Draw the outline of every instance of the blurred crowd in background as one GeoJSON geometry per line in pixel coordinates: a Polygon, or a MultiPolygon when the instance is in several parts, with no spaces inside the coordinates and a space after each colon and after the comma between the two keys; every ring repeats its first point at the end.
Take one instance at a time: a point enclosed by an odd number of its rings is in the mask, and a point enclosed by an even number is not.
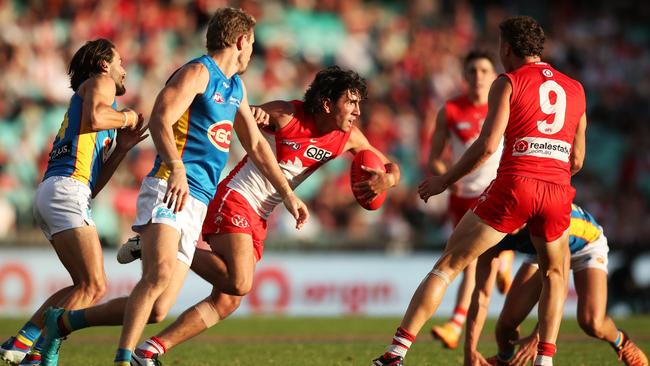
{"type": "MultiPolygon", "coordinates": [[[[430,0],[396,1],[326,0],[262,1],[214,1],[48,0],[18,1],[0,0],[0,244],[38,244],[46,242],[32,219],[32,200],[45,168],[53,137],[60,125],[72,93],[66,73],[70,57],[85,41],[101,37],[113,40],[127,69],[126,95],[117,99],[119,107],[132,107],[148,119],[155,97],[171,73],[186,61],[204,53],[206,22],[218,6],[241,7],[258,19],[254,57],[244,78],[252,104],[279,99],[300,99],[318,69],[334,64],[355,70],[369,82],[369,97],[363,104],[360,126],[372,144],[398,162],[403,173],[400,186],[392,190],[381,211],[369,212],[357,205],[349,189],[349,158],[330,162],[297,190],[309,204],[313,218],[301,232],[294,231],[291,219],[279,208],[270,219],[268,249],[355,248],[401,251],[442,247],[449,232],[444,194],[425,205],[417,196],[416,186],[427,173],[427,157],[436,114],[445,100],[463,92],[462,59],[474,46],[497,52],[499,22],[506,16],[525,13],[538,19],[548,35],[543,58],[585,85],[589,123],[586,166],[572,181],[577,190],[576,202],[591,211],[604,227],[612,249],[645,249],[650,235],[650,22],[650,2],[538,1],[517,5],[511,1],[482,2],[430,0]]],[[[93,205],[93,216],[104,245],[117,246],[130,234],[140,182],[152,167],[155,151],[149,138],[131,153],[93,205]]],[[[237,142],[232,143],[230,168],[244,155],[237,142]]]]}

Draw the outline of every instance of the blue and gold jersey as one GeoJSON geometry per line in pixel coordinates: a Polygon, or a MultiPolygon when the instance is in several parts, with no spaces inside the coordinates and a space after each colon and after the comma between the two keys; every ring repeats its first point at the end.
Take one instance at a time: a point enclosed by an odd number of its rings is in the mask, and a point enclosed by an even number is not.
{"type": "MultiPolygon", "coordinates": [[[[116,129],[93,132],[90,126],[82,125],[81,119],[83,99],[75,92],[70,100],[70,104],[54,142],[49,157],[48,165],[43,180],[53,176],[64,176],[74,178],[87,185],[92,190],[104,163],[108,157],[111,148],[116,135],[116,129]]],[[[116,110],[116,102],[111,106],[116,110]]]]}
{"type": "MultiPolygon", "coordinates": [[[[572,255],[587,246],[586,245],[595,241],[602,235],[602,227],[596,221],[592,215],[576,204],[572,204],[572,208],[569,231],[569,248],[572,255]]],[[[498,245],[505,250],[515,250],[519,252],[530,254],[536,254],[536,253],[527,228],[514,235],[507,235],[498,245]]]]}
{"type": "MultiPolygon", "coordinates": [[[[195,97],[190,106],[173,126],[177,150],[185,166],[189,188],[191,196],[207,204],[213,198],[220,175],[226,163],[229,150],[235,115],[243,96],[243,86],[239,76],[235,75],[229,79],[225,76],[211,57],[205,55],[189,62],[202,64],[209,70],[210,80],[204,93],[195,97]]],[[[152,170],[148,176],[167,179],[171,173],[169,167],[157,156],[152,170]]]]}

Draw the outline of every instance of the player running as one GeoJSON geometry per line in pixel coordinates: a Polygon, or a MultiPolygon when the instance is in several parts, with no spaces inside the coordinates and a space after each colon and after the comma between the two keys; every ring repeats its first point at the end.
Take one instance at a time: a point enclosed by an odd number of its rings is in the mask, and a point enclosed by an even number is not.
{"type": "MultiPolygon", "coordinates": [[[[213,285],[212,294],[185,312],[172,324],[156,336],[149,339],[136,348],[133,365],[155,365],[159,356],[178,344],[186,341],[223,320],[238,308],[242,299],[251,289],[256,264],[262,257],[268,217],[280,201],[278,194],[261,175],[246,156],[219,185],[216,196],[210,203],[202,233],[210,248],[198,249],[191,269],[213,285]]],[[[349,150],[353,154],[368,149],[376,153],[385,164],[386,171],[365,168],[373,176],[367,181],[356,183],[353,189],[363,191],[365,199],[370,200],[397,184],[400,178],[399,167],[370,145],[363,133],[353,124],[360,117],[360,102],[366,95],[366,83],[355,72],[343,70],[335,66],[320,71],[306,92],[303,101],[273,101],[259,107],[268,114],[268,126],[263,129],[263,135],[274,148],[278,163],[294,189],[326,162],[349,150]]],[[[131,241],[120,249],[123,257],[138,249],[135,241],[131,241]]]]}
{"type": "MultiPolygon", "coordinates": [[[[447,170],[447,166],[442,156],[447,144],[451,146],[452,162],[456,162],[479,135],[488,109],[487,101],[490,86],[496,77],[495,66],[491,55],[483,51],[472,51],[464,59],[464,76],[468,88],[466,93],[446,102],[443,109],[438,113],[435,130],[433,135],[430,158],[431,170],[435,175],[443,175],[447,170]]],[[[474,206],[480,195],[495,177],[501,156],[502,144],[497,151],[480,167],[451,186],[448,207],[448,213],[455,228],[463,215],[474,206]]],[[[441,341],[446,348],[455,349],[458,345],[474,286],[474,273],[477,261],[473,261],[464,270],[461,284],[458,291],[454,311],[451,319],[446,324],[433,326],[431,330],[433,336],[441,341]]],[[[511,281],[510,270],[513,257],[513,251],[502,251],[503,270],[499,271],[497,285],[502,294],[506,292],[511,281]]]]}
{"type": "Polygon", "coordinates": [[[58,291],[48,298],[14,337],[10,338],[0,346],[0,358],[12,364],[40,365],[44,337],[40,337],[45,309],[51,306],[72,309],[93,305],[104,296],[106,289],[102,250],[92,216],[90,203],[108,181],[128,151],[146,137],[141,116],[129,109],[116,110],[116,97],[124,94],[126,90],[124,84],[126,73],[122,65],[120,55],[113,44],[104,38],[85,43],[73,56],[68,69],[72,88],[74,92],[49,156],[48,166],[43,179],[36,192],[34,207],[35,220],[53,247],[62,263],[71,276],[73,284],[58,291]]]}
{"type": "Polygon", "coordinates": [[[143,275],[128,298],[116,299],[93,309],[65,312],[61,309],[50,309],[45,315],[47,341],[43,356],[43,365],[55,365],[49,358],[58,352],[48,344],[72,330],[89,325],[124,324],[115,359],[115,365],[130,365],[132,353],[147,322],[160,322],[174,302],[191,264],[208,203],[213,196],[229,150],[231,132],[236,112],[242,117],[233,125],[243,146],[249,154],[250,158],[278,192],[279,199],[296,219],[298,227],[302,226],[308,215],[305,205],[297,198],[280,170],[270,147],[260,134],[249,106],[244,85],[238,75],[246,70],[252,51],[255,19],[239,9],[223,8],[216,11],[208,25],[206,43],[208,54],[190,61],[174,73],[157,97],[153,110],[149,128],[158,152],[152,171],[142,184],[137,203],[137,218],[132,228],[142,236],[143,275]]]}
{"type": "MultiPolygon", "coordinates": [[[[506,365],[526,365],[534,358],[538,339],[537,328],[532,335],[519,340],[518,328],[538,301],[541,288],[541,279],[533,245],[528,230],[525,228],[516,234],[506,236],[498,245],[490,249],[479,257],[476,274],[476,285],[468,315],[465,345],[465,366],[506,365]],[[478,343],[485,320],[497,269],[499,252],[506,249],[513,249],[526,254],[524,262],[518,271],[510,291],[507,296],[496,327],[496,333],[499,350],[498,355],[486,360],[477,350],[478,343]],[[519,351],[515,354],[514,342],[521,344],[519,351]]],[[[608,247],[602,228],[590,214],[573,203],[569,231],[570,264],[573,274],[578,300],[577,316],[579,324],[587,335],[609,342],[625,365],[648,366],[647,356],[632,342],[624,331],[617,329],[612,319],[606,315],[608,247]]]]}
{"type": "Polygon", "coordinates": [[[494,246],[506,235],[527,223],[537,253],[543,279],[539,308],[540,338],[535,366],[551,365],[565,297],[568,266],[568,234],[571,206],[575,191],[570,184],[570,179],[581,167],[584,159],[586,119],[584,91],[580,83],[562,74],[540,59],[545,37],[542,29],[536,21],[529,17],[520,16],[506,19],[500,25],[500,58],[507,73],[499,76],[492,85],[488,99],[488,113],[479,137],[445,174],[428,178],[418,188],[421,198],[426,201],[433,195],[438,194],[478,167],[497,150],[501,137],[505,138],[504,148],[496,178],[481,196],[473,210],[466,213],[452,234],[442,256],[416,290],[399,328],[385,353],[373,361],[372,365],[402,365],[404,357],[419,331],[435,311],[450,281],[472,261],[489,248],[494,246]]]}

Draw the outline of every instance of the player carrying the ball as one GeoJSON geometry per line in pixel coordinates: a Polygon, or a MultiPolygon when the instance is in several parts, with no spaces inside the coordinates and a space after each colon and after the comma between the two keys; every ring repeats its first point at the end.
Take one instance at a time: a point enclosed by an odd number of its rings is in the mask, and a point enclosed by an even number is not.
{"type": "MultiPolygon", "coordinates": [[[[133,357],[135,365],[155,365],[158,357],[173,347],[195,336],[224,319],[238,308],[242,299],[251,289],[256,264],[262,257],[266,232],[267,219],[280,200],[277,192],[261,174],[248,157],[244,157],[225,179],[219,184],[215,198],[210,202],[202,230],[204,239],[209,244],[208,248],[197,250],[191,269],[213,285],[212,293],[202,301],[182,313],[175,322],[154,337],[149,338],[136,349],[133,357]]],[[[385,169],[364,168],[371,176],[368,180],[355,183],[353,189],[361,201],[370,201],[398,183],[400,178],[399,167],[374,148],[355,124],[360,116],[360,103],[366,96],[366,83],[357,73],[334,66],[320,71],[307,90],[303,101],[275,101],[260,105],[255,112],[265,137],[273,148],[280,167],[294,189],[322,165],[347,151],[355,154],[366,149],[374,152],[385,165],[385,169]]],[[[122,257],[137,249],[137,241],[131,240],[120,249],[122,257]]]]}
{"type": "Polygon", "coordinates": [[[496,178],[481,196],[473,209],[465,214],[452,234],[441,257],[416,290],[400,325],[385,353],[372,362],[373,366],[402,365],[404,357],[420,330],[435,312],[450,282],[471,262],[488,249],[494,246],[506,235],[527,224],[538,256],[538,261],[543,278],[539,307],[539,328],[540,340],[534,366],[552,365],[565,297],[568,272],[568,231],[572,201],[576,192],[570,184],[571,176],[581,169],[585,153],[586,107],[584,90],[581,84],[556,70],[541,58],[545,37],[541,26],[531,17],[519,16],[505,19],[500,25],[500,58],[506,71],[495,80],[491,87],[488,98],[488,112],[480,136],[445,174],[428,178],[418,188],[420,196],[425,202],[432,196],[442,192],[461,178],[478,168],[497,148],[503,136],[505,143],[496,178]]]}

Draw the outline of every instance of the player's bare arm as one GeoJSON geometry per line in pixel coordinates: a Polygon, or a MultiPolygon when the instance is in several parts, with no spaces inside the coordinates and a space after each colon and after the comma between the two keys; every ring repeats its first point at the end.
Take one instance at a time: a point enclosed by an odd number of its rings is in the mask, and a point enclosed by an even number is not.
{"type": "Polygon", "coordinates": [[[137,124],[140,117],[136,112],[128,108],[118,111],[112,108],[116,93],[115,81],[107,75],[99,75],[89,79],[82,84],[77,92],[83,100],[83,104],[81,120],[82,126],[90,126],[92,131],[97,131],[121,128],[128,128],[133,129],[137,124]]]}
{"type": "Polygon", "coordinates": [[[208,71],[202,64],[194,63],[185,66],[176,73],[158,95],[153,108],[149,126],[150,132],[159,155],[171,172],[168,180],[167,191],[165,195],[165,202],[168,203],[168,208],[173,208],[174,212],[182,211],[189,192],[185,168],[178,153],[172,127],[189,107],[197,94],[203,93],[208,85],[209,77],[208,71]]]}
{"type": "Polygon", "coordinates": [[[385,172],[380,169],[374,169],[367,167],[362,167],[365,171],[372,174],[370,178],[366,181],[355,183],[352,188],[355,190],[367,191],[362,199],[371,199],[375,196],[380,194],[397,185],[400,179],[400,170],[398,165],[390,160],[380,151],[375,148],[370,144],[365,136],[357,126],[352,126],[349,138],[345,145],[344,150],[355,154],[363,150],[370,150],[379,156],[385,167],[385,172]]]}
{"type": "Polygon", "coordinates": [[[251,106],[251,109],[258,125],[266,125],[271,126],[274,130],[278,130],[284,127],[294,118],[295,108],[291,102],[279,100],[269,102],[256,106],[251,106]],[[267,124],[261,123],[261,119],[258,115],[257,110],[261,110],[266,113],[268,117],[268,121],[267,124]]]}
{"type": "Polygon", "coordinates": [[[96,183],[95,184],[92,193],[92,198],[94,198],[103,188],[110,179],[115,171],[130,149],[148,137],[149,135],[147,134],[148,126],[144,124],[144,120],[140,114],[136,128],[132,130],[130,129],[118,129],[116,147],[104,164],[101,172],[96,183]]]}
{"type": "Polygon", "coordinates": [[[243,97],[234,122],[234,128],[242,145],[252,160],[261,172],[269,181],[282,197],[286,208],[296,220],[296,228],[301,228],[308,219],[309,215],[306,205],[295,195],[288,181],[284,176],[268,143],[262,136],[258,128],[250,108],[247,97],[246,90],[244,89],[243,97]]]}
{"type": "Polygon", "coordinates": [[[571,165],[570,169],[571,175],[575,174],[582,168],[584,161],[586,150],[586,124],[587,126],[586,114],[583,114],[579,121],[574,139],[570,159],[570,163],[571,165]]]}
{"type": "Polygon", "coordinates": [[[438,113],[436,119],[436,123],[433,135],[432,136],[431,148],[429,156],[429,168],[434,175],[443,175],[447,170],[447,165],[441,158],[444,150],[447,144],[449,133],[447,126],[446,114],[443,107],[438,113]]]}
{"type": "Polygon", "coordinates": [[[539,341],[539,322],[535,326],[535,327],[529,336],[521,338],[515,341],[511,342],[514,346],[519,346],[519,348],[515,354],[510,364],[514,366],[524,366],[528,364],[533,361],[535,357],[537,352],[537,348],[539,341]]]}
{"type": "Polygon", "coordinates": [[[476,141],[470,146],[457,163],[452,166],[445,174],[428,178],[419,185],[418,192],[421,198],[426,202],[431,196],[439,194],[452,184],[456,182],[461,178],[475,170],[496,151],[504,133],[509,118],[510,104],[510,97],[512,93],[512,88],[510,83],[506,77],[503,76],[496,79],[492,85],[488,97],[488,112],[480,134],[476,141]]]}

